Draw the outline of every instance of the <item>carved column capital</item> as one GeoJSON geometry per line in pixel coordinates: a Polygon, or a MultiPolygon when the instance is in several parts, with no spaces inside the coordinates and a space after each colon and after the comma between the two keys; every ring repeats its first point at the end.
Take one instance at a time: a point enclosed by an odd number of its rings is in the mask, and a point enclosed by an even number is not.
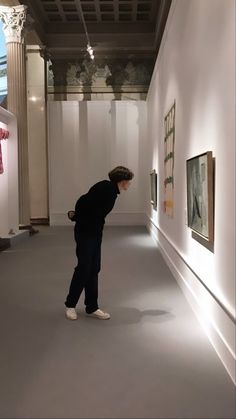
{"type": "Polygon", "coordinates": [[[24,43],[24,30],[27,14],[27,7],[24,5],[20,5],[12,7],[4,6],[0,6],[0,18],[4,24],[3,29],[7,43],[15,42],[20,43],[24,43]]]}
{"type": "Polygon", "coordinates": [[[54,86],[66,86],[67,84],[67,77],[68,63],[66,60],[60,59],[55,59],[51,58],[51,64],[50,68],[52,71],[53,72],[54,86]]]}
{"type": "Polygon", "coordinates": [[[49,50],[48,50],[46,46],[41,46],[40,49],[39,54],[40,52],[40,56],[46,61],[49,61],[51,59],[51,55],[49,50]]]}

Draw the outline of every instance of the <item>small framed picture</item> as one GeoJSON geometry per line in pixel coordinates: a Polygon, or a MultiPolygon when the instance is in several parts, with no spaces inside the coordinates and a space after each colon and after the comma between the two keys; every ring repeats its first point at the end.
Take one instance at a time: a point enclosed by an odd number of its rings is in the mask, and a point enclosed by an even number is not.
{"type": "Polygon", "coordinates": [[[157,174],[155,170],[155,169],[150,173],[150,177],[151,195],[151,204],[152,204],[154,209],[156,210],[157,208],[157,174]]]}
{"type": "Polygon", "coordinates": [[[207,152],[187,160],[187,201],[188,225],[193,231],[209,242],[214,242],[214,186],[213,171],[214,173],[212,151],[207,152]]]}

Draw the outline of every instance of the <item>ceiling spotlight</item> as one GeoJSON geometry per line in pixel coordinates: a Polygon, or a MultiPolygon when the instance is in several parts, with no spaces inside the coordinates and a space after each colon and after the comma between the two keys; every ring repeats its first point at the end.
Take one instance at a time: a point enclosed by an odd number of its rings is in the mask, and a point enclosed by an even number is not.
{"type": "Polygon", "coordinates": [[[91,59],[94,60],[94,52],[90,44],[87,44],[87,50],[89,54],[91,59]]]}
{"type": "Polygon", "coordinates": [[[90,44],[90,41],[87,27],[83,12],[81,5],[81,0],[76,0],[76,2],[78,6],[79,15],[83,25],[87,41],[87,51],[89,54],[91,59],[94,60],[94,52],[90,44]]]}

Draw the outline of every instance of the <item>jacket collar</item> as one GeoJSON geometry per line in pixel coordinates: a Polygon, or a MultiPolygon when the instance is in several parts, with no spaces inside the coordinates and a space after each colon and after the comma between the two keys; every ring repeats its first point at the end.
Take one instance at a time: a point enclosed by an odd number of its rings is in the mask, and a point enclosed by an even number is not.
{"type": "Polygon", "coordinates": [[[118,184],[116,182],[112,182],[111,180],[111,184],[113,185],[114,191],[116,194],[120,194],[120,189],[119,191],[118,184]]]}

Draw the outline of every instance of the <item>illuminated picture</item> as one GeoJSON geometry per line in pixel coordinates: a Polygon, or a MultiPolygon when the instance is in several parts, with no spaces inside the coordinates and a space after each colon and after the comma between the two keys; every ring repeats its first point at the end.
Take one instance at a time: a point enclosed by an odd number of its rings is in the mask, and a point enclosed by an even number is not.
{"type": "Polygon", "coordinates": [[[150,177],[151,193],[151,204],[152,204],[154,209],[156,210],[157,208],[157,175],[155,170],[154,170],[150,173],[150,177]]]}
{"type": "Polygon", "coordinates": [[[165,133],[164,138],[164,211],[169,217],[173,217],[174,213],[174,154],[175,132],[175,101],[173,105],[165,117],[164,124],[165,133]]]}
{"type": "Polygon", "coordinates": [[[194,231],[210,242],[213,241],[213,199],[213,163],[212,152],[207,152],[203,154],[187,160],[187,199],[188,221],[188,226],[194,231]]]}

